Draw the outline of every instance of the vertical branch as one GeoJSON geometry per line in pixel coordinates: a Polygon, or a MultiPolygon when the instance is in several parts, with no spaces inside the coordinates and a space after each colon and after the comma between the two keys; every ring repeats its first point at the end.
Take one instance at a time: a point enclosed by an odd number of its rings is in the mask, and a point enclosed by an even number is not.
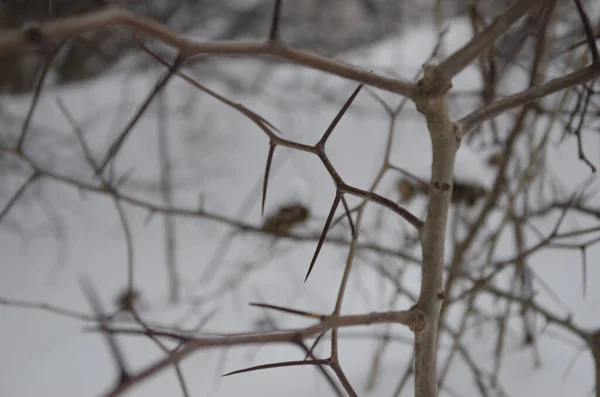
{"type": "Polygon", "coordinates": [[[119,199],[114,197],[113,201],[115,205],[117,212],[119,220],[123,229],[126,244],[127,258],[127,293],[130,297],[134,295],[134,249],[132,231],[123,207],[119,199]]]}
{"type": "Polygon", "coordinates": [[[588,16],[580,0],[574,0],[579,14],[583,24],[587,42],[592,56],[592,60],[594,64],[598,64],[600,61],[600,57],[596,43],[592,27],[588,16]]]}
{"type": "MultiPolygon", "coordinates": [[[[386,327],[383,336],[380,340],[373,357],[370,374],[367,379],[367,383],[365,387],[365,392],[373,392],[375,388],[376,384],[379,379],[381,365],[385,351],[386,351],[390,341],[391,324],[386,324],[386,327]]],[[[389,310],[393,310],[393,309],[401,296],[400,294],[401,290],[398,287],[389,301],[388,306],[389,310]]]]}
{"type": "Polygon", "coordinates": [[[129,381],[130,376],[127,370],[123,353],[117,343],[115,335],[108,332],[107,323],[107,317],[104,313],[101,301],[91,281],[86,278],[80,278],[80,286],[97,318],[100,320],[100,328],[103,332],[103,334],[109,347],[109,351],[114,361],[119,373],[119,378],[117,382],[117,389],[121,385],[125,384],[129,381]]]}
{"type": "Polygon", "coordinates": [[[594,353],[595,376],[596,380],[595,387],[595,395],[596,397],[600,397],[600,352],[596,351],[595,350],[594,353]]]}
{"type": "MultiPolygon", "coordinates": [[[[158,118],[158,149],[160,168],[160,188],[162,199],[166,207],[171,208],[173,205],[172,176],[172,166],[169,148],[169,139],[167,133],[167,109],[166,92],[164,91],[158,95],[158,110],[157,114],[158,118]]],[[[179,299],[179,284],[177,271],[176,254],[176,227],[175,220],[170,214],[164,214],[165,257],[169,289],[169,299],[171,303],[176,303],[179,299]]]]}
{"type": "Polygon", "coordinates": [[[140,105],[132,117],[126,125],[122,132],[120,132],[116,140],[111,145],[104,158],[99,165],[97,171],[98,175],[102,174],[109,162],[114,159],[122,147],[125,141],[134,127],[148,108],[148,107],[155,98],[167,84],[175,73],[185,61],[185,58],[180,52],[171,66],[169,64],[169,68],[157,82],[153,88],[140,105]]]}
{"type": "MultiPolygon", "coordinates": [[[[142,319],[136,309],[132,307],[131,313],[138,324],[143,328],[145,332],[148,336],[157,346],[160,349],[168,356],[171,354],[171,350],[156,336],[154,335],[152,331],[149,327],[142,319]]],[[[182,391],[183,397],[189,397],[189,393],[187,385],[180,366],[179,362],[175,361],[173,364],[175,371],[180,387],[182,391]]],[[[177,350],[180,347],[176,347],[173,351],[177,350]]]]}
{"type": "Polygon", "coordinates": [[[424,78],[419,81],[419,85],[422,89],[422,98],[416,101],[418,108],[426,117],[432,145],[432,160],[430,192],[425,223],[420,235],[420,240],[422,251],[422,278],[419,298],[416,306],[424,312],[426,318],[425,327],[415,331],[415,395],[421,397],[437,397],[437,378],[436,374],[438,329],[441,307],[444,296],[443,286],[444,247],[446,235],[446,229],[451,198],[455,158],[460,142],[460,133],[458,125],[451,119],[445,95],[449,83],[436,81],[438,71],[434,68],[426,67],[424,78]]]}
{"type": "MultiPolygon", "coordinates": [[[[39,101],[43,87],[54,60],[62,47],[62,43],[61,43],[51,50],[43,61],[39,68],[37,80],[31,102],[25,119],[22,126],[17,145],[18,151],[23,150],[23,146],[33,118],[34,113],[39,101]]],[[[45,39],[40,36],[39,40],[45,39]]]]}

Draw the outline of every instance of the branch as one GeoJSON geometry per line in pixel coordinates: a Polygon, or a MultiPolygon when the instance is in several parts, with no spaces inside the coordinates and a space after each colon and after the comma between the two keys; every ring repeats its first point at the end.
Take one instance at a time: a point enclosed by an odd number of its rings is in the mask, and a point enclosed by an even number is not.
{"type": "MultiPolygon", "coordinates": [[[[266,134],[270,141],[270,147],[279,145],[293,149],[313,154],[319,157],[336,184],[338,190],[343,193],[347,193],[379,204],[397,213],[417,229],[421,229],[423,222],[403,207],[392,201],[371,191],[367,192],[344,183],[341,177],[325,153],[325,142],[355,97],[361,87],[357,88],[341,110],[340,110],[319,142],[313,146],[307,145],[282,138],[273,131],[274,127],[260,116],[240,104],[236,103],[209,89],[184,73],[180,72],[175,73],[190,84],[208,94],[214,98],[240,112],[247,117],[266,134]]],[[[167,63],[140,43],[141,48],[142,48],[159,62],[166,66],[167,63]]],[[[265,199],[266,187],[267,179],[270,168],[269,160],[267,160],[267,166],[265,172],[265,183],[263,186],[263,202],[265,199]]],[[[270,148],[268,158],[273,155],[270,148]]]]}
{"type": "Polygon", "coordinates": [[[459,73],[479,56],[482,50],[491,45],[494,41],[507,32],[508,28],[524,16],[534,4],[539,2],[536,0],[518,0],[501,15],[494,20],[486,29],[476,36],[468,43],[437,66],[437,70],[441,76],[448,80],[459,73]]]}
{"type": "MultiPolygon", "coordinates": [[[[307,52],[290,49],[277,42],[270,41],[258,42],[198,42],[179,35],[158,22],[134,14],[118,7],[111,7],[104,10],[57,20],[40,25],[37,31],[49,38],[70,38],[88,32],[113,26],[121,26],[126,27],[135,32],[155,39],[178,50],[185,56],[204,54],[237,55],[268,55],[328,73],[412,98],[416,97],[418,91],[415,84],[401,79],[387,77],[379,75],[330,59],[307,52]]],[[[0,37],[0,55],[6,55],[36,45],[28,38],[24,29],[6,30],[0,37]]]]}
{"type": "MultiPolygon", "coordinates": [[[[168,357],[162,359],[134,374],[130,374],[126,382],[121,383],[113,390],[107,393],[106,397],[112,397],[120,395],[136,384],[152,376],[167,367],[182,360],[198,350],[217,347],[271,343],[295,343],[300,339],[311,337],[335,328],[386,323],[394,323],[406,325],[412,329],[419,329],[423,327],[424,317],[420,310],[414,308],[406,311],[378,312],[362,315],[354,315],[330,317],[313,326],[301,329],[258,333],[245,333],[211,337],[195,338],[183,345],[181,349],[174,352],[168,357]]],[[[115,333],[120,331],[107,328],[102,332],[115,333]]]]}
{"type": "Polygon", "coordinates": [[[546,319],[550,323],[556,324],[568,329],[585,340],[588,337],[589,333],[583,329],[575,325],[572,321],[572,317],[570,314],[564,318],[562,318],[536,303],[533,299],[519,297],[507,292],[501,290],[490,285],[485,285],[482,289],[482,291],[504,298],[510,301],[518,302],[526,304],[530,308],[534,310],[546,319]]]}
{"type": "Polygon", "coordinates": [[[162,91],[178,69],[186,59],[179,54],[171,66],[170,64],[166,73],[161,77],[140,105],[133,116],[126,125],[115,141],[111,145],[106,155],[99,165],[95,175],[100,175],[108,165],[110,161],[114,159],[123,146],[125,141],[132,131],[135,126],[146,111],[149,106],[156,97],[162,91]]]}
{"type": "Polygon", "coordinates": [[[100,318],[96,315],[91,315],[43,302],[34,302],[0,297],[0,305],[10,307],[43,311],[74,319],[85,321],[102,321],[112,319],[115,315],[110,315],[105,318],[100,318]]]}
{"type": "Polygon", "coordinates": [[[415,332],[415,353],[414,357],[415,377],[415,395],[421,397],[434,397],[438,396],[436,371],[437,363],[437,345],[441,306],[444,298],[443,286],[444,256],[447,222],[451,198],[455,160],[460,141],[460,127],[451,119],[447,101],[444,94],[447,87],[446,82],[437,80],[438,75],[430,73],[431,69],[425,71],[425,75],[419,82],[419,86],[426,87],[429,93],[417,102],[417,108],[425,115],[432,145],[431,185],[427,207],[427,216],[419,237],[423,256],[420,292],[416,306],[425,312],[426,323],[423,329],[415,332]]]}
{"type": "MultiPolygon", "coordinates": [[[[150,216],[156,214],[173,215],[185,217],[201,218],[237,228],[244,231],[302,242],[307,241],[318,241],[321,235],[289,233],[278,234],[254,225],[228,216],[210,212],[200,208],[167,207],[102,186],[92,185],[48,170],[44,170],[25,154],[16,152],[12,149],[4,146],[0,142],[0,151],[15,155],[23,160],[39,173],[39,178],[43,177],[79,190],[111,197],[139,208],[147,210],[150,216]]],[[[419,264],[421,259],[405,252],[374,243],[359,243],[355,249],[366,250],[400,258],[410,264],[419,264]]],[[[325,241],[330,244],[348,246],[353,242],[342,238],[330,237],[325,241]]]]}
{"type": "Polygon", "coordinates": [[[469,115],[461,119],[459,122],[462,126],[464,135],[472,130],[482,123],[510,110],[524,105],[566,88],[578,85],[600,76],[600,65],[591,65],[566,75],[552,80],[539,86],[535,86],[516,94],[511,95],[505,98],[488,105],[483,106],[469,115]]]}
{"type": "MultiPolygon", "coordinates": [[[[17,147],[19,150],[23,150],[23,146],[31,125],[31,122],[36,109],[47,77],[56,56],[62,48],[63,43],[60,43],[53,48],[52,48],[40,67],[34,91],[27,114],[23,123],[19,137],[17,147]]],[[[42,36],[40,39],[44,39],[42,36]]]]}
{"type": "Polygon", "coordinates": [[[34,171],[32,175],[27,179],[15,193],[8,201],[6,205],[2,209],[0,212],[0,224],[3,221],[10,211],[31,185],[39,179],[41,175],[38,171],[34,171]]]}
{"type": "Polygon", "coordinates": [[[592,27],[588,16],[580,0],[574,0],[579,14],[583,24],[585,33],[589,48],[592,55],[592,60],[594,64],[598,64],[600,61],[600,57],[596,43],[592,27]]]}

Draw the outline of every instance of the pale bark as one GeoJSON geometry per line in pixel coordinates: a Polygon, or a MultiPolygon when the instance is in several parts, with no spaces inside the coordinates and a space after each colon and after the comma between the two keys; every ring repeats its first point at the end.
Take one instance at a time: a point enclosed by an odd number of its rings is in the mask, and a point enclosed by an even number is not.
{"type": "Polygon", "coordinates": [[[418,108],[426,117],[432,145],[432,168],[430,192],[426,220],[420,236],[423,260],[422,265],[422,278],[420,294],[417,306],[424,312],[426,321],[424,327],[415,333],[415,395],[419,397],[437,397],[437,377],[436,373],[438,328],[440,312],[444,296],[443,289],[443,271],[446,228],[451,197],[455,158],[460,142],[459,125],[452,121],[445,96],[449,84],[435,85],[438,81],[435,69],[429,69],[419,84],[423,92],[423,97],[417,100],[418,108]]]}

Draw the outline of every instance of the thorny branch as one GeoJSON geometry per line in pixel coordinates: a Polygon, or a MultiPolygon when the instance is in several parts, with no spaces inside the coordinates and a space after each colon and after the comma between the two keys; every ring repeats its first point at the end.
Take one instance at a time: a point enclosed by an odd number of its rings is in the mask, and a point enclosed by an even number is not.
{"type": "MultiPolygon", "coordinates": [[[[137,383],[146,379],[169,365],[179,362],[194,352],[202,349],[219,347],[266,343],[294,343],[298,340],[302,340],[322,333],[329,330],[345,327],[386,323],[394,323],[406,325],[417,330],[422,326],[423,318],[419,310],[412,309],[407,311],[375,313],[359,315],[328,317],[315,326],[287,331],[278,331],[255,333],[234,334],[223,336],[196,338],[186,343],[178,350],[174,352],[167,358],[160,360],[129,377],[128,382],[120,384],[116,389],[107,394],[107,396],[115,396],[121,394],[137,383]]],[[[113,333],[109,327],[106,332],[113,333]]]]}
{"type": "MultiPolygon", "coordinates": [[[[575,199],[565,203],[560,200],[532,211],[517,204],[517,197],[528,203],[532,173],[545,183],[540,157],[548,144],[550,132],[565,104],[562,99],[553,113],[533,103],[554,93],[587,83],[566,126],[570,127],[579,114],[577,134],[580,158],[596,169],[583,153],[581,132],[586,116],[595,105],[593,83],[600,74],[600,64],[593,26],[581,0],[574,0],[592,61],[588,66],[570,67],[571,72],[543,83],[541,63],[546,62],[546,34],[557,2],[517,1],[488,25],[472,5],[473,23],[480,25],[471,41],[439,63],[427,62],[417,83],[392,78],[304,51],[295,50],[282,43],[279,35],[282,1],[275,0],[267,40],[255,42],[203,42],[186,38],[161,24],[116,7],[108,7],[100,11],[0,33],[0,55],[9,55],[26,48],[40,48],[48,54],[39,74],[35,90],[16,145],[0,143],[0,154],[13,157],[29,166],[32,172],[0,212],[0,223],[32,184],[42,179],[110,197],[115,204],[127,247],[127,293],[134,293],[133,237],[123,203],[166,216],[192,216],[233,226],[244,232],[270,234],[265,229],[201,209],[174,208],[171,192],[169,153],[161,153],[164,206],[122,193],[114,174],[104,175],[105,168],[114,161],[129,134],[157,96],[161,96],[174,75],[245,116],[269,138],[261,207],[264,211],[273,156],[278,145],[318,156],[334,182],[337,191],[320,235],[301,235],[289,232],[273,235],[299,241],[317,241],[316,248],[305,278],[309,277],[324,243],[334,243],[349,248],[333,312],[325,315],[268,304],[253,305],[318,320],[317,324],[303,328],[268,332],[186,337],[147,325],[133,307],[131,311],[142,330],[111,326],[90,283],[83,286],[96,315],[90,316],[42,303],[0,299],[2,305],[39,309],[101,324],[97,330],[104,333],[121,376],[108,396],[117,396],[170,365],[175,366],[184,396],[189,394],[178,364],[199,349],[266,343],[288,343],[300,346],[307,352],[304,360],[265,364],[231,372],[225,375],[288,366],[329,366],[348,395],[358,395],[339,362],[338,330],[345,327],[378,324],[404,324],[414,332],[414,363],[399,379],[398,394],[411,376],[415,378],[415,392],[417,397],[437,397],[439,388],[449,389],[444,382],[455,352],[459,353],[472,371],[480,394],[487,395],[490,388],[503,392],[497,382],[505,336],[506,322],[513,306],[507,304],[499,324],[495,372],[489,375],[479,368],[460,341],[472,322],[493,321],[485,316],[476,303],[481,291],[521,306],[523,319],[531,312],[581,337],[592,351],[596,366],[596,381],[600,383],[600,330],[584,330],[567,317],[560,317],[534,301],[530,278],[535,274],[525,260],[544,247],[583,251],[584,283],[586,279],[585,249],[600,242],[597,226],[558,233],[568,210],[597,215],[594,209],[575,199]],[[59,106],[74,130],[89,166],[94,170],[96,181],[87,183],[42,167],[24,145],[46,76],[61,42],[84,33],[111,27],[126,27],[142,49],[167,69],[99,162],[94,159],[73,117],[60,101],[59,106]],[[351,95],[316,144],[307,145],[283,138],[279,130],[258,114],[201,84],[183,71],[185,61],[201,55],[241,55],[268,56],[361,83],[351,95]],[[368,191],[346,184],[326,154],[326,143],[364,85],[406,97],[395,109],[369,90],[391,119],[382,165],[368,191]],[[414,102],[427,124],[433,152],[425,222],[402,205],[375,192],[387,171],[401,169],[391,164],[391,152],[396,120],[408,99],[414,102]],[[379,268],[394,283],[396,297],[404,294],[417,304],[409,310],[342,316],[343,301],[358,252],[368,251],[396,257],[421,266],[421,284],[418,296],[404,290],[399,277],[379,268]],[[452,206],[455,158],[463,137],[491,119],[521,107],[511,130],[502,135],[494,125],[495,140],[503,146],[494,184],[474,220],[460,218],[462,208],[452,206]],[[529,88],[501,99],[494,98],[504,68],[497,68],[493,55],[499,52],[495,46],[511,27],[539,7],[543,11],[529,78],[529,88]],[[403,248],[393,250],[379,243],[358,243],[368,201],[393,211],[412,226],[423,254],[419,258],[403,248]],[[487,93],[482,106],[455,122],[448,101],[453,78],[477,60],[489,62],[484,84],[487,93]],[[149,336],[166,355],[138,372],[128,372],[114,335],[131,333],[149,336]],[[562,211],[553,231],[526,249],[522,234],[527,220],[552,209],[562,211]],[[456,241],[450,266],[444,265],[447,222],[451,211],[457,212],[454,222],[462,222],[468,227],[465,239],[456,241]],[[517,234],[518,253],[509,259],[495,260],[497,243],[505,226],[513,224],[517,234]],[[550,118],[548,129],[538,144],[533,137],[524,138],[528,118],[535,111],[550,118]],[[177,50],[177,59],[171,64],[145,47],[138,37],[152,38],[177,50]],[[350,240],[327,237],[341,201],[350,230],[350,240]],[[437,377],[438,338],[440,329],[452,335],[451,354],[437,377]],[[467,298],[467,304],[457,332],[444,321],[447,307],[467,298]],[[513,266],[515,283],[509,292],[492,284],[502,270],[513,266]],[[331,352],[327,359],[317,359],[312,352],[323,337],[330,332],[331,352]],[[502,212],[501,226],[490,233],[486,228],[486,220],[494,210],[502,212]],[[532,146],[524,167],[514,148],[523,142],[532,146]],[[161,337],[172,337],[182,344],[172,351],[160,341],[161,337]],[[469,259],[481,266],[480,277],[473,276],[474,268],[460,268],[469,259]],[[350,210],[345,194],[363,199],[359,206],[350,210]],[[471,287],[452,297],[461,282],[469,282],[471,287]],[[585,242],[565,242],[561,239],[586,237],[585,242]],[[512,182],[506,179],[510,168],[518,173],[512,182]],[[310,338],[316,338],[309,349],[304,341],[310,338]],[[444,271],[448,270],[447,284],[443,285],[444,271]],[[507,209],[500,203],[508,197],[507,209]],[[520,295],[516,284],[527,293],[520,295]]],[[[518,64],[517,56],[523,47],[523,39],[505,63],[518,64]]],[[[166,222],[166,239],[173,237],[173,224],[166,222]]],[[[166,129],[161,125],[161,145],[165,147],[166,129]]],[[[437,54],[442,39],[441,34],[433,56],[437,54]]],[[[170,244],[171,257],[175,248],[170,244]]]]}
{"type": "MultiPolygon", "coordinates": [[[[416,94],[416,85],[403,80],[387,77],[362,70],[352,66],[307,52],[290,49],[277,42],[270,41],[260,42],[236,42],[226,43],[198,42],[182,37],[165,26],[152,20],[135,15],[128,11],[115,7],[110,7],[103,10],[85,15],[73,17],[45,23],[38,28],[42,35],[52,38],[65,38],[72,37],[99,29],[114,26],[126,27],[135,32],[146,37],[153,38],[181,51],[185,56],[190,57],[198,54],[247,55],[270,55],[297,64],[305,66],[403,95],[411,97],[416,94]]],[[[7,55],[27,47],[33,45],[23,30],[17,29],[4,32],[0,38],[0,55],[7,55]]]]}

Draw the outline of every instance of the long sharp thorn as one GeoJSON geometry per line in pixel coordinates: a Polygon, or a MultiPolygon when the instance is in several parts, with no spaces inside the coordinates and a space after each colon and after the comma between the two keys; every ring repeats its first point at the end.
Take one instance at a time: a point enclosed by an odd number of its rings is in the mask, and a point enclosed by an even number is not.
{"type": "Polygon", "coordinates": [[[326,316],[315,313],[288,308],[280,306],[262,303],[253,303],[248,304],[251,306],[275,310],[290,314],[322,320],[326,316]]]}
{"type": "Polygon", "coordinates": [[[273,157],[276,146],[275,144],[271,142],[268,154],[266,165],[264,180],[263,186],[261,212],[261,216],[265,215],[264,214],[264,210],[266,198],[268,184],[268,180],[273,157]]]}
{"type": "Polygon", "coordinates": [[[360,84],[355,90],[343,106],[327,129],[319,142],[319,143],[324,145],[327,140],[335,128],[354,100],[362,88],[364,84],[360,84]]]}
{"type": "Polygon", "coordinates": [[[266,369],[284,367],[298,366],[311,365],[327,365],[329,361],[322,359],[318,360],[301,360],[284,362],[259,365],[243,369],[230,372],[222,375],[222,377],[249,372],[266,369]]]}
{"type": "Polygon", "coordinates": [[[274,8],[273,13],[271,25],[269,33],[269,41],[274,41],[278,40],[279,23],[280,17],[281,5],[282,1],[280,0],[275,0],[274,8]]]}
{"type": "Polygon", "coordinates": [[[306,276],[304,281],[306,282],[308,278],[311,273],[317,258],[323,245],[326,235],[329,229],[337,208],[342,197],[342,193],[338,191],[336,195],[322,233],[319,240],[317,247],[311,262],[306,276]]]}

